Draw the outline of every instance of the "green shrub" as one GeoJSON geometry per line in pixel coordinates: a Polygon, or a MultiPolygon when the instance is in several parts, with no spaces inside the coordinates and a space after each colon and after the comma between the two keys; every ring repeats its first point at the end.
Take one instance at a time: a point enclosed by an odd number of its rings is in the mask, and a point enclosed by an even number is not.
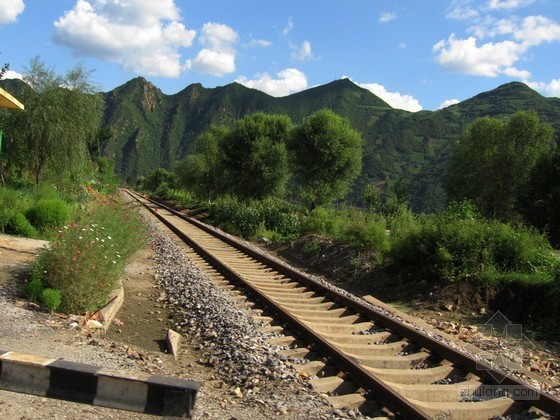
{"type": "Polygon", "coordinates": [[[391,255],[396,265],[414,267],[419,271],[441,281],[467,280],[488,285],[498,285],[508,283],[525,283],[540,284],[554,281],[560,269],[560,261],[553,254],[553,250],[543,235],[521,226],[513,226],[499,222],[468,217],[455,217],[460,213],[453,211],[454,216],[450,218],[450,213],[445,213],[437,218],[426,218],[418,221],[417,225],[404,223],[396,226],[391,232],[391,255]]]}
{"type": "Polygon", "coordinates": [[[115,287],[118,279],[124,270],[126,261],[144,242],[144,230],[138,214],[118,203],[110,203],[95,207],[90,213],[83,213],[80,219],[61,228],[52,247],[42,252],[34,264],[33,276],[40,278],[45,286],[60,291],[62,301],[61,306],[62,310],[72,313],[82,313],[87,310],[94,310],[104,305],[109,294],[115,287]]]}
{"type": "Polygon", "coordinates": [[[350,220],[343,224],[340,234],[337,239],[342,242],[347,243],[355,247],[365,247],[374,249],[384,253],[389,250],[389,241],[386,232],[386,226],[385,221],[382,217],[378,219],[366,220],[350,220]]]}
{"type": "Polygon", "coordinates": [[[209,210],[209,215],[213,222],[232,233],[245,237],[254,237],[258,231],[264,229],[271,232],[275,232],[282,238],[289,238],[299,234],[300,228],[300,219],[289,205],[276,200],[252,201],[241,201],[234,199],[225,199],[212,204],[209,210]]]}
{"type": "Polygon", "coordinates": [[[62,300],[60,291],[55,289],[48,288],[43,290],[42,295],[42,300],[46,307],[51,311],[55,311],[61,304],[62,300]]]}
{"type": "Polygon", "coordinates": [[[37,231],[22,213],[18,212],[11,218],[6,227],[5,230],[6,233],[31,238],[37,237],[37,231]]]}
{"type": "Polygon", "coordinates": [[[31,301],[36,302],[40,302],[44,289],[44,286],[40,278],[35,278],[27,285],[26,290],[27,295],[31,301]]]}
{"type": "Polygon", "coordinates": [[[435,224],[432,218],[426,218],[421,220],[413,214],[411,210],[406,208],[401,208],[391,218],[389,227],[390,231],[389,237],[390,245],[390,254],[397,265],[416,265],[421,263],[424,257],[424,253],[421,248],[421,237],[431,230],[435,229],[435,224]]]}
{"type": "Polygon", "coordinates": [[[313,239],[313,240],[305,244],[302,249],[303,253],[308,257],[311,257],[317,255],[321,248],[321,242],[317,239],[313,239]]]}
{"type": "Polygon", "coordinates": [[[59,191],[53,184],[47,183],[43,183],[37,188],[33,189],[32,196],[34,201],[36,202],[44,200],[57,200],[62,198],[59,191]]]}
{"type": "Polygon", "coordinates": [[[157,188],[154,193],[156,196],[162,199],[167,199],[171,198],[171,193],[172,191],[167,182],[162,182],[157,188]]]}
{"type": "Polygon", "coordinates": [[[0,228],[1,232],[6,232],[7,226],[16,214],[23,211],[27,201],[21,192],[8,188],[0,188],[0,228]]]}
{"type": "Polygon", "coordinates": [[[70,213],[69,209],[65,202],[59,199],[41,199],[32,207],[25,212],[26,217],[35,228],[43,232],[52,229],[63,226],[65,222],[68,218],[70,213]]]}
{"type": "Polygon", "coordinates": [[[282,236],[277,232],[266,228],[264,222],[261,222],[261,223],[253,235],[253,238],[257,240],[261,240],[263,239],[267,240],[271,242],[278,242],[282,240],[282,236]]]}
{"type": "Polygon", "coordinates": [[[319,207],[316,208],[306,216],[303,222],[303,233],[312,233],[324,236],[336,237],[340,232],[342,219],[340,213],[333,209],[319,207]]]}

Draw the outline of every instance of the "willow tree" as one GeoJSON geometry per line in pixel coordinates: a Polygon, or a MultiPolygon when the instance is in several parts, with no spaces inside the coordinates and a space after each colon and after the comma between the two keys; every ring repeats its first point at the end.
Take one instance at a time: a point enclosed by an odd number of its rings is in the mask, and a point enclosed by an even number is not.
{"type": "Polygon", "coordinates": [[[17,113],[11,113],[6,122],[5,158],[13,172],[31,176],[37,185],[45,178],[50,177],[54,182],[62,181],[79,182],[89,162],[88,143],[94,140],[100,126],[103,108],[101,98],[96,92],[96,87],[89,82],[90,72],[86,71],[82,65],[78,64],[64,75],[58,75],[37,57],[32,59],[23,79],[32,89],[23,89],[19,99],[25,104],[25,110],[17,113]]]}

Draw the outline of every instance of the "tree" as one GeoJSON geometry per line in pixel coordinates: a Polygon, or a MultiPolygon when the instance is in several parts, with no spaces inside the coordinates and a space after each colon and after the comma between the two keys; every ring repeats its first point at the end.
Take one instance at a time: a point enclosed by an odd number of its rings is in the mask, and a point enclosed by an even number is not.
{"type": "Polygon", "coordinates": [[[5,63],[0,69],[0,78],[1,80],[8,71],[9,69],[9,63],[5,63]]]}
{"type": "Polygon", "coordinates": [[[227,190],[243,199],[261,199],[274,196],[279,196],[284,193],[287,180],[289,176],[286,144],[292,125],[290,117],[282,115],[271,115],[258,112],[246,116],[237,122],[233,128],[226,136],[222,145],[223,154],[222,163],[224,170],[224,179],[227,183],[227,190]]]}
{"type": "Polygon", "coordinates": [[[142,187],[148,191],[155,192],[163,183],[169,188],[175,188],[175,174],[163,168],[158,168],[151,171],[146,177],[143,182],[142,187]]]}
{"type": "Polygon", "coordinates": [[[0,70],[0,78],[1,80],[8,71],[9,69],[9,64],[7,63],[5,63],[0,70]]]}
{"type": "Polygon", "coordinates": [[[223,167],[221,163],[222,154],[221,149],[224,140],[229,130],[224,126],[217,126],[213,125],[209,130],[198,137],[193,146],[193,153],[189,155],[186,159],[176,164],[175,171],[178,184],[185,189],[193,192],[200,197],[204,197],[211,201],[224,189],[223,182],[223,167]]]}
{"type": "Polygon", "coordinates": [[[344,197],[349,190],[352,181],[354,181],[361,171],[362,147],[362,139],[359,133],[351,127],[349,121],[329,110],[324,109],[314,113],[299,126],[294,129],[289,144],[294,177],[301,200],[311,209],[317,206],[330,203],[334,200],[344,197]]]}
{"type": "Polygon", "coordinates": [[[550,240],[556,246],[560,245],[560,137],[556,143],[553,152],[542,157],[538,163],[534,166],[526,186],[520,195],[519,201],[520,211],[523,215],[526,221],[533,226],[547,233],[550,240]]]}
{"type": "Polygon", "coordinates": [[[89,81],[90,73],[79,64],[62,76],[56,74],[53,69],[46,67],[37,56],[31,61],[23,80],[32,87],[21,99],[25,104],[25,111],[10,114],[7,120],[6,158],[9,162],[11,169],[21,174],[31,173],[37,186],[45,176],[49,175],[55,182],[68,181],[79,183],[89,161],[88,144],[95,139],[102,116],[102,99],[96,93],[95,88],[89,81]]]}
{"type": "Polygon", "coordinates": [[[527,184],[530,174],[539,160],[550,151],[553,131],[549,124],[540,123],[537,114],[532,111],[517,112],[511,119],[503,121],[485,117],[474,121],[461,136],[453,151],[447,172],[444,178],[444,187],[449,201],[471,200],[483,215],[506,221],[518,219],[519,213],[517,207],[518,198],[527,184]]]}

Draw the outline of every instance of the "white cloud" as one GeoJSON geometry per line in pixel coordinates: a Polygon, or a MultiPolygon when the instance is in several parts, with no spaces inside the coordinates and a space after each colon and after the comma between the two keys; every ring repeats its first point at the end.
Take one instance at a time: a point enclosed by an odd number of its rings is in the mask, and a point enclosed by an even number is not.
{"type": "Polygon", "coordinates": [[[304,61],[302,60],[310,59],[313,57],[311,44],[309,41],[304,41],[301,46],[297,47],[298,46],[292,46],[293,51],[291,55],[291,58],[295,60],[299,60],[304,61]]]}
{"type": "Polygon", "coordinates": [[[552,97],[556,97],[560,98],[560,79],[552,79],[550,83],[538,82],[524,82],[533,89],[538,91],[545,96],[552,97]]]}
{"type": "Polygon", "coordinates": [[[368,90],[389,104],[393,108],[401,109],[413,112],[419,111],[423,109],[418,100],[411,96],[397,92],[388,92],[385,87],[376,83],[357,83],[359,86],[368,90]]]}
{"type": "Polygon", "coordinates": [[[282,31],[283,34],[286,35],[290,33],[294,26],[292,17],[289,17],[288,21],[286,25],[282,31]]]}
{"type": "Polygon", "coordinates": [[[472,36],[465,39],[457,39],[453,33],[447,41],[442,40],[433,46],[433,51],[436,55],[435,59],[445,70],[467,74],[493,77],[502,74],[521,79],[527,79],[532,75],[529,71],[515,68],[514,64],[521,60],[529,49],[545,42],[552,42],[560,40],[560,25],[545,16],[528,16],[523,19],[506,19],[496,20],[488,18],[479,25],[469,28],[469,32],[474,33],[476,37],[472,36]],[[501,41],[484,43],[477,45],[479,38],[489,38],[492,37],[503,37],[501,41]]]}
{"type": "Polygon", "coordinates": [[[492,10],[506,9],[510,9],[527,6],[535,2],[535,0],[490,0],[488,3],[488,8],[492,10]]]}
{"type": "Polygon", "coordinates": [[[249,43],[248,45],[251,47],[268,47],[272,45],[272,42],[266,40],[256,39],[252,39],[249,43]]]}
{"type": "Polygon", "coordinates": [[[479,11],[474,8],[470,6],[471,0],[452,0],[447,12],[446,16],[451,19],[460,20],[476,20],[480,15],[479,11]]]}
{"type": "Polygon", "coordinates": [[[163,0],[156,2],[149,2],[141,0],[77,0],[73,9],[68,11],[54,23],[55,27],[54,42],[70,47],[77,56],[92,56],[117,63],[129,71],[155,76],[178,77],[188,66],[182,62],[178,49],[191,46],[197,31],[187,29],[180,21],[180,14],[173,0],[163,0]]]}
{"type": "Polygon", "coordinates": [[[242,76],[235,81],[247,87],[260,90],[272,96],[278,97],[288,95],[295,92],[298,92],[307,88],[307,78],[304,73],[297,69],[293,68],[288,68],[277,73],[277,78],[275,79],[266,73],[258,75],[256,79],[250,80],[242,76]]]}
{"type": "Polygon", "coordinates": [[[235,56],[233,53],[225,51],[220,51],[209,49],[202,49],[191,63],[193,68],[203,73],[207,73],[216,76],[222,76],[235,71],[235,56]]]}
{"type": "Polygon", "coordinates": [[[494,77],[503,72],[507,68],[512,68],[514,63],[520,59],[522,54],[526,49],[524,46],[509,40],[495,43],[485,43],[478,47],[476,38],[472,37],[465,39],[457,39],[453,33],[446,42],[444,39],[433,46],[433,52],[437,54],[436,60],[445,70],[467,74],[494,77]]]}
{"type": "Polygon", "coordinates": [[[20,73],[10,70],[9,70],[4,74],[3,79],[19,79],[23,80],[23,75],[20,73]]]}
{"type": "Polygon", "coordinates": [[[25,9],[25,5],[23,0],[3,0],[0,9],[0,24],[4,24],[9,23],[16,21],[18,15],[22,13],[25,9]]]}
{"type": "Polygon", "coordinates": [[[399,43],[398,47],[399,49],[403,49],[407,48],[407,44],[404,42],[400,42],[402,43],[399,43]]]}
{"type": "Polygon", "coordinates": [[[204,73],[208,73],[215,76],[222,76],[226,74],[234,72],[236,67],[235,64],[236,52],[233,46],[238,40],[239,36],[233,29],[226,25],[215,23],[204,23],[200,39],[201,43],[208,48],[203,48],[192,62],[192,68],[204,73]]]}
{"type": "Polygon", "coordinates": [[[391,12],[386,12],[381,14],[378,20],[379,23],[386,23],[391,21],[397,18],[397,16],[395,13],[391,12]]]}
{"type": "Polygon", "coordinates": [[[438,109],[442,109],[458,103],[461,102],[457,99],[448,99],[450,100],[445,100],[445,101],[441,103],[438,109]]]}
{"type": "Polygon", "coordinates": [[[204,23],[200,39],[202,44],[216,50],[231,50],[234,43],[238,41],[239,36],[233,29],[226,25],[217,23],[204,23]]]}
{"type": "Polygon", "coordinates": [[[503,33],[511,33],[516,39],[529,46],[537,46],[544,42],[551,42],[560,40],[560,25],[557,23],[543,16],[529,16],[522,20],[522,24],[517,26],[512,24],[506,27],[510,30],[503,29],[503,33]]]}
{"type": "Polygon", "coordinates": [[[520,70],[516,68],[512,67],[509,67],[504,69],[502,73],[510,77],[515,79],[526,80],[530,78],[532,73],[526,70],[520,70]]]}

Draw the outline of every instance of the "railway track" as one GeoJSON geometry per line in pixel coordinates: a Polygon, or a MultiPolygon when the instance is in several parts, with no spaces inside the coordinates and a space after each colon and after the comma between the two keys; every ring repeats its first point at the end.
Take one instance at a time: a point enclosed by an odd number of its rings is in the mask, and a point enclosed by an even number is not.
{"type": "Polygon", "coordinates": [[[479,419],[518,414],[529,411],[551,418],[560,417],[560,399],[544,392],[497,368],[490,363],[439,337],[403,320],[386,310],[374,307],[350,295],[330,287],[262,253],[234,238],[138,194],[128,191],[131,196],[145,206],[190,248],[189,258],[209,275],[216,284],[238,301],[238,305],[252,308],[257,320],[266,324],[265,329],[279,333],[270,341],[284,348],[283,355],[304,362],[296,366],[300,375],[314,377],[311,382],[317,391],[329,395],[328,400],[336,407],[359,408],[362,413],[381,413],[402,418],[458,418],[479,419]]]}

